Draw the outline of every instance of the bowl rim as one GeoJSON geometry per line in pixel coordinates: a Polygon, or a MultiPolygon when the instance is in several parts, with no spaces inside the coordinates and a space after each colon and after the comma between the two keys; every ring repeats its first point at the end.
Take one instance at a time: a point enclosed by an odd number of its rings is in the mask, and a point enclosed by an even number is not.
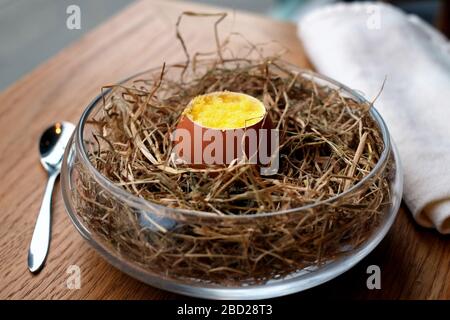
{"type": "MultiPolygon", "coordinates": [[[[304,211],[332,203],[364,187],[365,183],[376,175],[384,166],[390,154],[392,146],[389,131],[383,119],[372,103],[365,98],[358,92],[335,80],[326,76],[307,69],[301,68],[289,62],[282,61],[282,63],[296,70],[300,75],[309,77],[313,80],[317,78],[334,86],[350,95],[350,97],[360,103],[369,103],[371,107],[369,112],[381,131],[384,147],[379,159],[374,168],[362,179],[345,191],[327,199],[311,203],[303,206],[272,212],[265,212],[249,215],[220,215],[210,212],[188,209],[176,208],[172,208],[158,204],[137,196],[116,185],[110,180],[100,173],[90,161],[83,143],[84,131],[86,121],[99,102],[113,89],[110,88],[103,91],[93,100],[89,104],[83,112],[73,134],[76,152],[80,160],[93,176],[94,180],[114,196],[119,198],[129,206],[146,211],[150,209],[162,213],[169,209],[172,214],[178,214],[186,216],[241,220],[269,217],[304,211]]],[[[160,67],[154,67],[135,74],[119,82],[119,85],[144,74],[160,70],[160,67]]],[[[179,66],[179,63],[176,63],[166,66],[166,69],[179,66]]]]}

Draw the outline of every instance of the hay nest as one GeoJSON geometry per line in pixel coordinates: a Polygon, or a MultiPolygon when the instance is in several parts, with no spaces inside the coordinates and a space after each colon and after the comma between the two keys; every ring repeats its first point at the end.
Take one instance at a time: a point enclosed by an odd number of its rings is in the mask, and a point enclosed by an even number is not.
{"type": "MultiPolygon", "coordinates": [[[[313,76],[285,63],[277,56],[225,57],[224,44],[217,40],[216,58],[188,58],[186,63],[160,67],[119,85],[108,86],[101,104],[88,120],[85,131],[85,145],[90,161],[99,172],[117,186],[136,196],[149,201],[148,210],[136,209],[119,200],[96,182],[81,162],[75,162],[76,186],[72,192],[77,213],[91,232],[118,254],[159,276],[224,285],[238,285],[260,283],[302,270],[315,268],[353,250],[368,239],[384,217],[391,201],[387,175],[390,170],[382,170],[358,187],[346,192],[363,179],[375,168],[384,149],[383,141],[379,128],[370,115],[371,104],[353,100],[340,89],[323,85],[313,76]],[[170,137],[184,108],[196,95],[225,90],[249,94],[263,101],[274,124],[280,131],[280,166],[277,174],[263,177],[254,165],[238,163],[225,167],[209,165],[202,169],[176,164],[171,157],[172,143],[170,137]],[[185,209],[189,214],[168,208],[185,209]],[[210,171],[215,171],[213,180],[210,171]]],[[[251,46],[251,52],[258,52],[257,47],[251,46]]],[[[182,46],[186,48],[178,30],[182,46]]]]}

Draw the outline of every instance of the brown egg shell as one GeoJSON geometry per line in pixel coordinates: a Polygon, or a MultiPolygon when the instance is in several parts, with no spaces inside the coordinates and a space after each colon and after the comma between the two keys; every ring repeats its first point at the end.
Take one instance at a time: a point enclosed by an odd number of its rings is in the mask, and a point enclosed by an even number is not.
{"type": "Polygon", "coordinates": [[[245,128],[229,129],[217,129],[204,127],[194,122],[187,115],[182,115],[178,124],[174,136],[174,151],[179,143],[184,143],[176,153],[176,157],[191,165],[196,168],[205,168],[208,164],[217,165],[228,165],[232,160],[237,158],[238,154],[238,148],[241,144],[237,142],[238,138],[245,134],[248,136],[243,140],[239,139],[243,144],[243,150],[248,159],[250,156],[250,151],[256,150],[256,154],[251,163],[260,164],[259,150],[260,143],[267,143],[266,151],[274,152],[271,149],[271,135],[267,133],[265,141],[261,141],[262,138],[260,129],[265,129],[269,130],[273,129],[273,124],[267,112],[264,117],[258,122],[251,126],[245,128]],[[215,154],[213,151],[213,159],[208,159],[209,152],[205,152],[210,144],[215,142],[205,138],[205,134],[211,137],[220,137],[222,140],[222,154],[215,154]],[[251,150],[247,131],[251,129],[256,131],[256,148],[251,150]],[[183,141],[179,133],[178,129],[185,129],[190,136],[190,141],[183,141]],[[190,156],[182,151],[190,146],[190,156]],[[235,141],[228,141],[231,137],[235,141]],[[232,148],[229,147],[232,143],[232,148]]]}

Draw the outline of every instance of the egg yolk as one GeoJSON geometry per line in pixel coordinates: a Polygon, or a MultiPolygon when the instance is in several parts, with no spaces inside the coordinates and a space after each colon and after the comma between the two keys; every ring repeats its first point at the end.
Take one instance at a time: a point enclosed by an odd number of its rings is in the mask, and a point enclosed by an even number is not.
{"type": "Polygon", "coordinates": [[[196,123],[206,128],[223,129],[233,129],[249,127],[261,121],[266,113],[264,106],[261,102],[254,98],[245,94],[229,92],[216,93],[198,96],[193,99],[188,107],[183,114],[187,116],[196,123]]]}

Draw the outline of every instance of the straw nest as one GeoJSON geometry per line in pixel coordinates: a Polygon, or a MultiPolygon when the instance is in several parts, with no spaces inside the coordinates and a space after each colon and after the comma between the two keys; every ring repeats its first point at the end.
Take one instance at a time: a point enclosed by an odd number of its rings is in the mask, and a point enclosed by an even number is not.
{"type": "MultiPolygon", "coordinates": [[[[158,276],[226,285],[254,284],[281,277],[300,270],[312,270],[356,248],[368,239],[383,219],[390,204],[389,177],[393,168],[385,167],[357,187],[352,188],[375,168],[384,149],[383,141],[379,128],[370,115],[371,104],[358,102],[349,97],[340,89],[323,85],[315,77],[281,61],[278,57],[225,57],[224,44],[217,40],[216,58],[200,59],[198,55],[182,64],[161,67],[121,84],[106,87],[101,105],[90,117],[86,125],[84,142],[90,161],[97,170],[114,184],[131,194],[148,201],[145,208],[136,208],[117,198],[98,184],[81,162],[75,162],[73,198],[78,214],[89,230],[113,251],[158,276]],[[226,90],[245,93],[262,100],[280,134],[280,166],[277,174],[263,177],[254,165],[235,163],[225,168],[211,165],[199,170],[178,164],[171,157],[172,144],[170,137],[184,108],[192,98],[200,94],[226,90]],[[184,213],[170,208],[185,209],[184,213]]],[[[252,45],[249,51],[258,52],[252,45]]],[[[186,48],[178,30],[178,37],[186,48]]]]}

